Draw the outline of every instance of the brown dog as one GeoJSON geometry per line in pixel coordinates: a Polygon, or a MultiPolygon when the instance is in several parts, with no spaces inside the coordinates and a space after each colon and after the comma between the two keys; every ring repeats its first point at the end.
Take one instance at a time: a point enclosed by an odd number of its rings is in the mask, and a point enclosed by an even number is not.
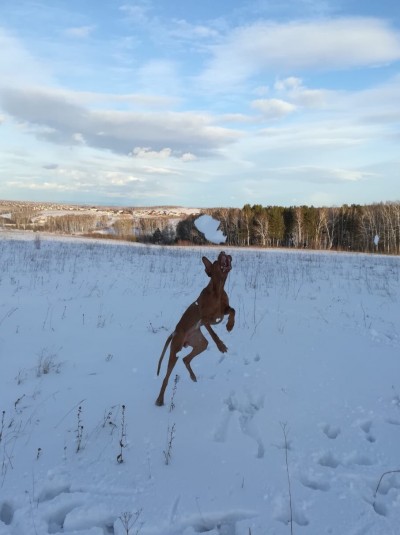
{"type": "Polygon", "coordinates": [[[196,301],[189,306],[182,316],[173,333],[168,337],[159,360],[157,374],[159,375],[162,360],[169,344],[171,344],[167,373],[163,381],[159,395],[155,404],[161,407],[164,403],[164,394],[172,371],[178,359],[176,355],[183,347],[191,346],[192,350],[183,360],[193,381],[198,381],[190,365],[193,358],[203,352],[208,347],[208,342],[199,328],[204,325],[219,349],[222,353],[226,352],[227,348],[214,331],[211,326],[220,323],[226,314],[230,315],[226,326],[229,332],[233,329],[235,318],[235,311],[229,304],[229,300],[224,288],[227,277],[231,269],[231,256],[221,252],[215,262],[211,263],[206,257],[202,258],[207,275],[211,278],[210,282],[202,291],[196,301]]]}

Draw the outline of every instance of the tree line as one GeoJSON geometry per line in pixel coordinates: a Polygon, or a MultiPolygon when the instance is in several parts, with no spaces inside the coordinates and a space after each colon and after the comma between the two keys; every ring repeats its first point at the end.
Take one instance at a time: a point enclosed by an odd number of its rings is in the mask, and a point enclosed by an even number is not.
{"type": "MultiPolygon", "coordinates": [[[[240,208],[211,208],[202,211],[220,221],[220,227],[226,237],[226,244],[232,246],[284,247],[363,252],[376,252],[400,255],[400,202],[387,202],[368,205],[345,205],[338,207],[295,206],[291,207],[252,205],[247,204],[240,208]]],[[[13,211],[7,219],[0,218],[0,226],[7,224],[16,228],[27,230],[44,230],[52,232],[99,234],[103,231],[103,237],[132,240],[149,243],[190,245],[195,244],[201,245],[207,243],[205,236],[195,227],[196,216],[190,216],[179,221],[168,218],[139,218],[124,216],[109,218],[95,214],[67,214],[49,217],[40,224],[34,222],[35,211],[27,209],[13,211]]]]}
{"type": "Polygon", "coordinates": [[[388,254],[400,254],[400,202],[387,202],[369,205],[344,205],[340,207],[317,207],[301,206],[289,207],[253,205],[246,204],[242,209],[234,208],[221,208],[206,210],[207,213],[221,222],[221,229],[227,237],[226,244],[234,246],[284,247],[367,252],[380,252],[388,254]]]}

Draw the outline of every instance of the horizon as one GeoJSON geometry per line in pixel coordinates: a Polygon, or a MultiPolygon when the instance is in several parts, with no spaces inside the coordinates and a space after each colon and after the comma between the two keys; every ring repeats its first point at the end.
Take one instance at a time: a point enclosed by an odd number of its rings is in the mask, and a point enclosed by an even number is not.
{"type": "Polygon", "coordinates": [[[106,202],[96,202],[84,201],[80,202],[67,200],[61,200],[53,199],[45,200],[41,199],[37,200],[23,199],[15,199],[0,198],[0,203],[20,203],[43,204],[58,204],[68,206],[87,206],[115,208],[150,209],[160,208],[195,210],[224,209],[242,210],[246,205],[253,206],[261,205],[265,208],[275,206],[286,209],[304,206],[317,209],[322,208],[326,208],[339,209],[345,206],[359,206],[364,207],[376,205],[395,204],[400,204],[400,199],[376,201],[369,203],[345,203],[338,205],[319,205],[315,204],[293,205],[264,205],[260,203],[245,203],[241,206],[228,206],[215,205],[209,206],[174,204],[139,204],[125,203],[121,200],[119,203],[106,202]]]}
{"type": "Polygon", "coordinates": [[[188,6],[179,0],[172,0],[167,4],[151,0],[96,2],[60,1],[49,6],[44,0],[4,0],[1,7],[0,46],[8,52],[0,56],[0,123],[1,135],[0,197],[18,201],[127,206],[241,207],[245,205],[318,206],[364,205],[399,201],[400,77],[400,19],[391,2],[352,2],[304,0],[276,4],[265,1],[225,0],[188,6]]]}

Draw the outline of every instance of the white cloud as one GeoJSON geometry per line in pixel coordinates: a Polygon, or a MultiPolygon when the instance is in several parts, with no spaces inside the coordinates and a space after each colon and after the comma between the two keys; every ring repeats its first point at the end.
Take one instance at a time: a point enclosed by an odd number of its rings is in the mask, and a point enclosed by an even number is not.
{"type": "Polygon", "coordinates": [[[88,91],[75,91],[58,87],[48,86],[37,86],[29,84],[30,91],[33,92],[37,91],[46,94],[50,97],[54,96],[73,104],[82,105],[100,105],[112,107],[116,104],[126,104],[128,108],[144,109],[165,108],[172,109],[180,100],[174,97],[142,93],[121,93],[123,94],[88,91]]]}
{"type": "Polygon", "coordinates": [[[190,40],[197,39],[212,39],[218,37],[219,34],[217,30],[209,26],[198,24],[192,24],[183,19],[176,19],[172,21],[171,27],[169,30],[169,34],[174,37],[182,39],[190,40]]]}
{"type": "Polygon", "coordinates": [[[72,136],[73,141],[79,144],[86,144],[85,138],[84,137],[82,133],[74,133],[72,136]]]}
{"type": "Polygon", "coordinates": [[[124,186],[129,185],[135,182],[144,182],[144,179],[131,175],[120,172],[109,171],[111,172],[105,172],[104,176],[106,181],[108,181],[111,185],[118,186],[124,186]]]}
{"type": "Polygon", "coordinates": [[[217,91],[243,82],[255,75],[267,70],[274,70],[279,72],[292,71],[298,72],[305,69],[336,70],[366,66],[374,66],[400,60],[400,33],[384,21],[371,18],[354,17],[336,19],[293,22],[283,24],[261,22],[238,28],[232,31],[222,44],[215,45],[211,49],[213,56],[206,69],[200,77],[200,81],[217,91]]]}
{"type": "Polygon", "coordinates": [[[125,4],[119,7],[120,11],[126,15],[130,21],[136,24],[142,24],[146,23],[149,19],[149,15],[150,7],[147,2],[140,2],[142,3],[130,4],[125,4]]]}
{"type": "Polygon", "coordinates": [[[181,87],[181,79],[178,72],[177,65],[174,61],[161,59],[152,59],[138,68],[136,70],[135,74],[137,82],[144,91],[154,93],[158,90],[164,94],[176,95],[180,93],[181,87]]]}
{"type": "Polygon", "coordinates": [[[297,107],[288,102],[278,99],[256,99],[251,104],[253,108],[261,112],[265,118],[270,119],[276,119],[281,118],[295,111],[297,107]]]}
{"type": "Polygon", "coordinates": [[[145,166],[143,169],[146,173],[158,175],[176,175],[180,174],[178,171],[170,168],[163,167],[145,166]]]}
{"type": "Polygon", "coordinates": [[[297,89],[302,86],[302,81],[301,79],[297,77],[292,76],[284,79],[280,79],[275,82],[274,87],[277,91],[286,91],[290,90],[297,89]]]}
{"type": "Polygon", "coordinates": [[[129,112],[110,110],[92,110],[79,105],[50,89],[0,89],[0,99],[4,111],[18,121],[31,125],[39,137],[58,144],[71,145],[71,139],[75,142],[84,142],[89,146],[106,149],[128,155],[132,150],[132,146],[143,147],[151,147],[152,151],[160,152],[166,147],[175,152],[181,154],[186,152],[209,153],[238,139],[241,135],[238,131],[215,125],[215,120],[211,115],[192,112],[129,112]]]}
{"type": "Polygon", "coordinates": [[[220,123],[251,123],[255,121],[255,119],[253,116],[242,114],[244,113],[228,113],[219,116],[218,119],[220,123]]]}
{"type": "Polygon", "coordinates": [[[62,192],[72,191],[76,190],[76,184],[68,184],[56,182],[47,182],[19,181],[11,181],[6,184],[10,187],[19,189],[36,190],[46,190],[62,192]]]}
{"type": "Polygon", "coordinates": [[[10,181],[5,181],[5,186],[15,189],[31,191],[66,192],[76,192],[83,193],[96,191],[99,195],[103,194],[122,197],[137,192],[143,192],[143,188],[154,189],[154,180],[150,176],[148,181],[139,173],[133,172],[129,165],[124,165],[124,160],[117,156],[111,157],[108,162],[101,159],[75,159],[71,154],[68,163],[61,165],[49,165],[45,167],[51,171],[51,180],[41,178],[41,174],[35,167],[29,172],[24,173],[18,180],[10,181]]]}
{"type": "Polygon", "coordinates": [[[184,162],[188,162],[197,160],[197,157],[193,154],[189,152],[182,154],[181,159],[184,162]]]}
{"type": "Polygon", "coordinates": [[[41,167],[43,167],[43,169],[50,170],[55,170],[60,166],[57,164],[51,163],[49,164],[45,164],[41,167]]]}
{"type": "Polygon", "coordinates": [[[65,34],[69,37],[75,38],[79,38],[80,39],[89,37],[92,32],[94,31],[95,27],[93,26],[82,26],[78,27],[74,27],[68,28],[65,30],[65,34]]]}
{"type": "Polygon", "coordinates": [[[293,102],[300,106],[311,108],[319,108],[323,107],[328,104],[328,99],[336,93],[337,95],[337,92],[315,89],[310,89],[302,88],[297,90],[291,95],[293,102]]]}
{"type": "Polygon", "coordinates": [[[270,91],[270,90],[269,86],[263,85],[264,86],[259,86],[254,89],[253,91],[254,95],[261,97],[265,97],[270,91]]]}
{"type": "Polygon", "coordinates": [[[32,85],[33,81],[47,83],[51,83],[53,80],[49,69],[45,66],[43,62],[35,59],[29,51],[22,45],[20,41],[9,32],[0,27],[0,49],[3,53],[0,53],[0,70],[1,74],[0,85],[9,84],[24,86],[28,83],[32,85]]]}
{"type": "Polygon", "coordinates": [[[331,177],[336,177],[339,181],[344,181],[357,182],[363,180],[374,175],[370,173],[364,172],[359,170],[349,169],[334,168],[330,170],[331,177]]]}
{"type": "Polygon", "coordinates": [[[327,104],[330,97],[334,98],[338,96],[338,92],[329,91],[320,89],[310,89],[303,85],[302,79],[297,77],[288,77],[288,78],[277,80],[274,86],[275,90],[281,95],[291,100],[295,105],[310,108],[316,108],[325,106],[327,104]]]}
{"type": "Polygon", "coordinates": [[[377,175],[359,169],[349,168],[342,168],[315,166],[290,166],[292,167],[269,168],[268,173],[272,176],[276,176],[288,180],[297,180],[301,179],[301,181],[322,184],[346,182],[359,182],[377,175]]]}
{"type": "MultiPolygon", "coordinates": [[[[197,157],[193,154],[189,152],[185,152],[179,156],[175,153],[169,148],[164,148],[159,151],[152,150],[150,147],[135,147],[129,155],[134,157],[135,159],[154,160],[164,160],[173,158],[178,159],[184,162],[188,162],[197,160],[197,157]]],[[[167,173],[172,172],[163,168],[160,172],[160,168],[148,167],[147,170],[151,169],[153,171],[159,173],[167,173]]]]}
{"type": "Polygon", "coordinates": [[[159,151],[155,151],[148,147],[135,147],[130,155],[136,158],[155,159],[165,159],[170,158],[172,154],[172,150],[169,148],[164,148],[159,151]]]}

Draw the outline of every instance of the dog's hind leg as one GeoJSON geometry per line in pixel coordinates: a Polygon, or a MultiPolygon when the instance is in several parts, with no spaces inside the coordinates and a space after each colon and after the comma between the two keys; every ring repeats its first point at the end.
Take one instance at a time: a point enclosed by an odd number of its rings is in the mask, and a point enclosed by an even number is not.
{"type": "Polygon", "coordinates": [[[190,364],[194,357],[195,357],[201,353],[207,348],[208,344],[207,340],[199,329],[194,330],[186,340],[184,344],[192,347],[192,351],[188,355],[183,358],[183,361],[190,374],[190,377],[195,383],[197,380],[196,376],[193,371],[190,364]]]}

